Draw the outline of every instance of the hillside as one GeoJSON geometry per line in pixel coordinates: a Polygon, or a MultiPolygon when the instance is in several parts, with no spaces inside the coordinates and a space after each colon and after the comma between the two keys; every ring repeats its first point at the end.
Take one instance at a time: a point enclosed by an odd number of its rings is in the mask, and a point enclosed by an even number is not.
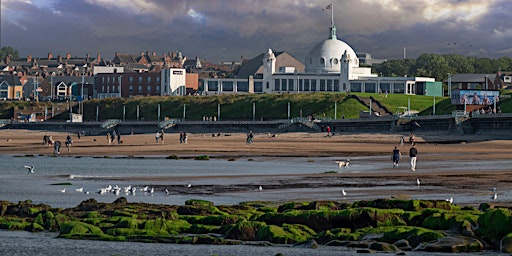
{"type": "MultiPolygon", "coordinates": [[[[226,95],[171,97],[136,97],[128,99],[115,98],[100,100],[94,99],[84,103],[84,121],[96,121],[97,116],[100,121],[108,119],[115,119],[155,121],[160,117],[162,121],[165,117],[172,118],[183,118],[185,113],[185,120],[203,120],[203,117],[217,117],[220,108],[220,120],[271,120],[288,118],[288,111],[291,118],[300,116],[305,117],[311,116],[320,119],[325,118],[329,119],[336,118],[359,118],[359,111],[368,111],[369,108],[345,93],[311,93],[309,94],[261,94],[239,95],[226,95]]],[[[356,93],[359,98],[367,98],[372,97],[391,112],[395,113],[399,107],[408,107],[409,103],[411,109],[419,111],[421,115],[432,115],[434,98],[429,96],[406,95],[390,94],[386,97],[378,94],[356,93]]],[[[50,103],[12,102],[0,102],[0,118],[7,119],[13,117],[13,107],[24,108],[40,108],[49,107],[50,103]]],[[[456,108],[450,104],[448,97],[436,97],[436,115],[449,114],[456,108]]],[[[500,101],[500,106],[503,112],[512,112],[512,101],[508,98],[500,101]]],[[[54,120],[64,121],[70,118],[67,110],[62,113],[55,116],[54,120]]],[[[73,112],[77,113],[78,109],[76,103],[73,108],[73,112]]]]}

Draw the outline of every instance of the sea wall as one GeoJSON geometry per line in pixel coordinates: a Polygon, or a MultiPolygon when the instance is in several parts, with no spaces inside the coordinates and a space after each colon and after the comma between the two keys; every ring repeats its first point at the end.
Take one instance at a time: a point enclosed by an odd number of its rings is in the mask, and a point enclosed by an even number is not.
{"type": "MultiPolygon", "coordinates": [[[[176,132],[185,131],[191,133],[246,133],[250,131],[257,133],[311,132],[323,132],[329,125],[333,133],[379,133],[416,131],[421,132],[449,131],[461,134],[489,134],[499,132],[506,132],[512,130],[512,114],[496,114],[494,115],[481,115],[477,117],[457,119],[449,115],[423,116],[410,119],[393,117],[395,116],[354,119],[323,120],[314,122],[314,125],[286,120],[260,121],[183,121],[169,127],[165,128],[166,132],[176,132]]],[[[81,131],[91,135],[101,135],[114,128],[102,128],[102,122],[84,122],[80,123],[60,122],[21,123],[15,122],[4,125],[1,129],[21,129],[77,132],[81,131]]],[[[115,127],[121,134],[140,133],[152,133],[160,129],[158,121],[122,121],[115,127]]]]}

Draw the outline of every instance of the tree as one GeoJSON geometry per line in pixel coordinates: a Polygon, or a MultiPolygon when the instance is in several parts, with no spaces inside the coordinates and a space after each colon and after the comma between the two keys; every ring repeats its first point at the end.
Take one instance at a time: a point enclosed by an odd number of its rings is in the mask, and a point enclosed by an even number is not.
{"type": "Polygon", "coordinates": [[[18,58],[19,56],[19,52],[11,47],[7,46],[0,49],[0,60],[4,60],[6,56],[10,56],[12,58],[18,58]]]}

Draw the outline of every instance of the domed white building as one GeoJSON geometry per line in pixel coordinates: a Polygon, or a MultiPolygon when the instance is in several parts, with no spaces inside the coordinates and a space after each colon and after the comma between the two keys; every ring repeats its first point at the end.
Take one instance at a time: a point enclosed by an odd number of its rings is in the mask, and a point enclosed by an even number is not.
{"type": "Polygon", "coordinates": [[[305,59],[305,66],[306,64],[305,73],[340,73],[341,65],[341,57],[346,53],[350,62],[350,67],[359,67],[359,61],[353,48],[345,42],[337,39],[335,26],[331,25],[329,38],[317,44],[309,53],[305,59]]]}
{"type": "MultiPolygon", "coordinates": [[[[380,77],[376,74],[372,74],[370,67],[361,67],[355,50],[347,43],[337,38],[332,9],[331,10],[331,21],[328,38],[315,45],[307,55],[303,63],[286,52],[278,52],[271,49],[250,60],[243,62],[235,78],[218,78],[204,79],[204,94],[233,93],[296,93],[319,92],[358,92],[375,93],[382,92],[408,94],[426,94],[427,83],[435,82],[435,78],[409,77],[380,77]]],[[[436,83],[436,88],[442,85],[436,83]]]]}

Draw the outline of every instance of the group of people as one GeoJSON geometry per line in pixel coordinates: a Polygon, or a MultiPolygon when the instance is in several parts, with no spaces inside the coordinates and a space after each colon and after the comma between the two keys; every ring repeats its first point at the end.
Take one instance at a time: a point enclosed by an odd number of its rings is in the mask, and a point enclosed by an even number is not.
{"type": "Polygon", "coordinates": [[[111,131],[113,132],[107,132],[107,138],[109,145],[113,143],[113,142],[117,140],[117,143],[120,144],[122,143],[121,139],[121,135],[118,131],[114,130],[111,131]]]}
{"type": "MultiPolygon", "coordinates": [[[[61,142],[58,140],[54,141],[51,135],[49,135],[45,134],[43,137],[43,146],[44,146],[48,147],[53,146],[54,150],[54,155],[57,156],[60,154],[61,142]]],[[[70,147],[72,143],[72,140],[70,134],[68,134],[66,138],[66,142],[65,143],[68,149],[68,151],[70,151],[70,147]]]]}
{"type": "Polygon", "coordinates": [[[188,140],[188,136],[186,132],[181,131],[180,133],[180,137],[179,138],[180,144],[187,144],[188,140]]]}
{"type": "MultiPolygon", "coordinates": [[[[415,171],[416,167],[416,160],[418,152],[414,142],[413,140],[411,143],[411,148],[409,149],[409,153],[410,161],[411,171],[415,171]]],[[[397,146],[395,146],[394,151],[393,149],[392,154],[393,168],[398,168],[398,165],[402,155],[401,154],[401,153],[397,146]]],[[[401,144],[403,144],[403,136],[401,139],[401,144]]]]}

